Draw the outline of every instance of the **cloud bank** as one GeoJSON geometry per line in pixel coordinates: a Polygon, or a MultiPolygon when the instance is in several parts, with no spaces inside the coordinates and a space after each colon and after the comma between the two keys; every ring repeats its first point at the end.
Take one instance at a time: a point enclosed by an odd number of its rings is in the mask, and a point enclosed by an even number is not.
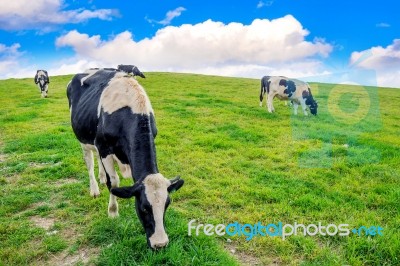
{"type": "MultiPolygon", "coordinates": [[[[195,73],[215,75],[259,78],[265,75],[282,75],[295,78],[303,78],[310,81],[317,81],[335,83],[335,81],[353,80],[361,84],[394,87],[400,87],[400,40],[394,40],[392,44],[385,47],[378,46],[362,51],[356,51],[351,54],[348,69],[333,70],[328,68],[325,62],[335,47],[321,38],[306,40],[309,33],[291,14],[274,20],[256,19],[248,25],[233,22],[228,24],[209,20],[194,25],[186,24],[179,26],[168,26],[158,30],[153,37],[135,41],[131,32],[125,31],[106,39],[98,35],[89,35],[75,30],[67,32],[56,39],[55,44],[59,49],[71,49],[75,52],[72,57],[48,64],[48,69],[51,75],[71,74],[83,71],[90,67],[115,67],[119,64],[135,64],[143,71],[161,71],[195,73]],[[357,73],[365,73],[365,78],[361,77],[357,73]]],[[[14,44],[10,46],[0,45],[0,77],[21,77],[28,72],[29,68],[23,59],[20,44],[14,44]]],[[[30,66],[30,73],[37,66],[30,66]]]]}
{"type": "Polygon", "coordinates": [[[210,74],[214,68],[220,75],[228,73],[235,76],[243,76],[243,73],[249,73],[256,69],[264,71],[288,67],[286,73],[296,73],[296,62],[301,73],[318,71],[320,64],[318,59],[327,57],[331,52],[333,47],[322,39],[316,39],[312,41],[305,41],[306,36],[310,33],[293,16],[289,15],[274,20],[256,19],[249,25],[234,22],[227,24],[210,20],[193,25],[185,24],[178,27],[168,26],[158,31],[153,37],[134,42],[131,32],[125,31],[108,40],[102,40],[99,35],[90,36],[76,31],[71,31],[56,40],[56,47],[71,47],[75,52],[78,58],[90,61],[96,61],[103,65],[114,66],[122,63],[135,64],[146,70],[153,70],[204,73],[210,74]],[[304,68],[306,64],[308,68],[304,68]]]}

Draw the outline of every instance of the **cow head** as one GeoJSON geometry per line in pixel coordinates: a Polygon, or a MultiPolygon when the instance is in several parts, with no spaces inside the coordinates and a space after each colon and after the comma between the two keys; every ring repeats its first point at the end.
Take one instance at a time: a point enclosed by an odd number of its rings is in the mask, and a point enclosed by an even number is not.
{"type": "Polygon", "coordinates": [[[315,115],[316,117],[317,113],[318,105],[316,101],[313,99],[312,98],[311,105],[310,103],[309,107],[311,114],[315,115]]]}
{"type": "Polygon", "coordinates": [[[35,82],[38,86],[41,92],[42,97],[47,97],[48,88],[49,80],[48,76],[47,71],[42,70],[38,70],[35,76],[35,82]]]}
{"type": "Polygon", "coordinates": [[[160,173],[148,175],[141,181],[136,182],[133,186],[129,187],[112,188],[111,193],[118,197],[125,198],[130,198],[135,196],[136,200],[135,201],[136,211],[140,221],[145,231],[148,245],[153,249],[165,247],[169,242],[168,237],[165,231],[164,219],[166,210],[170,203],[169,193],[178,190],[184,184],[184,180],[180,179],[180,177],[170,180],[166,179],[160,173]]]}
{"type": "Polygon", "coordinates": [[[145,78],[145,75],[135,66],[133,66],[132,71],[133,76],[139,76],[143,78],[145,78]]]}
{"type": "Polygon", "coordinates": [[[307,89],[309,90],[305,90],[302,92],[302,96],[304,100],[305,98],[305,104],[309,107],[311,114],[316,116],[317,114],[318,105],[314,98],[313,97],[310,88],[307,89]]]}

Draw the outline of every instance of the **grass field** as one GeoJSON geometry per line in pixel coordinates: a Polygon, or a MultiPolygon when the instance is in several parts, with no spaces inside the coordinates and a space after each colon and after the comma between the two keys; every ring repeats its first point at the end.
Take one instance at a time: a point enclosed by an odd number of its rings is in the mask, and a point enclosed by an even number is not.
{"type": "MultiPolygon", "coordinates": [[[[149,95],[155,112],[158,130],[156,141],[159,170],[167,177],[182,176],[186,184],[172,196],[173,202],[167,212],[166,225],[170,243],[167,248],[155,253],[147,248],[144,232],[134,211],[134,200],[120,200],[120,217],[112,220],[107,217],[108,192],[105,186],[101,186],[101,197],[92,199],[89,194],[89,181],[79,145],[71,130],[66,92],[66,85],[72,76],[52,77],[47,100],[41,98],[32,78],[0,80],[0,265],[55,265],[59,264],[134,265],[391,265],[400,265],[400,108],[400,90],[393,89],[325,84],[310,84],[320,107],[316,117],[292,116],[290,109],[281,102],[275,101],[276,113],[271,114],[259,106],[259,80],[167,73],[145,73],[147,78],[139,80],[149,95]],[[188,236],[188,222],[196,218],[196,223],[227,224],[237,221],[243,224],[268,223],[337,224],[346,223],[352,228],[363,226],[382,226],[383,236],[360,236],[353,234],[346,236],[291,236],[284,240],[279,237],[255,237],[247,242],[244,236],[188,236]]],[[[131,180],[124,179],[120,185],[132,184],[131,180]]]]}

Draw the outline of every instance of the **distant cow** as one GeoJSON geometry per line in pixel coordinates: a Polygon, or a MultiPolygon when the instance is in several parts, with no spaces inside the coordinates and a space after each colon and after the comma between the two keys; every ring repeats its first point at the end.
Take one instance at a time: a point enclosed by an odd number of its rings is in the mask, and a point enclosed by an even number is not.
{"type": "Polygon", "coordinates": [[[99,69],[86,73],[76,74],[67,87],[67,93],[71,115],[71,122],[73,130],[82,147],[85,161],[89,172],[90,186],[90,194],[97,197],[100,192],[94,175],[93,150],[99,154],[101,171],[105,170],[106,184],[111,193],[109,198],[108,213],[110,217],[118,217],[118,205],[115,197],[128,198],[135,196],[136,212],[145,230],[148,244],[151,248],[156,249],[166,246],[169,242],[164,223],[165,212],[170,203],[169,193],[178,189],[183,185],[184,181],[178,177],[169,181],[158,171],[154,138],[157,132],[153,110],[149,99],[143,87],[132,77],[122,72],[114,70],[99,69]],[[114,167],[114,159],[123,167],[123,174],[129,174],[134,179],[134,185],[125,187],[119,187],[119,178],[114,167]]]}
{"type": "Polygon", "coordinates": [[[308,115],[306,110],[308,106],[312,115],[317,115],[317,111],[318,105],[314,99],[312,95],[311,90],[308,83],[299,80],[278,76],[264,76],[261,80],[260,102],[260,106],[262,106],[263,97],[267,92],[267,108],[270,113],[275,111],[273,104],[274,96],[281,100],[289,101],[293,104],[294,110],[294,114],[297,115],[297,109],[300,103],[302,107],[305,116],[308,115]]]}
{"type": "Polygon", "coordinates": [[[41,97],[47,97],[48,89],[48,85],[50,82],[48,74],[46,70],[37,70],[37,72],[34,79],[35,83],[36,84],[37,84],[39,89],[41,93],[41,97]]]}
{"type": "Polygon", "coordinates": [[[118,65],[118,70],[124,71],[125,72],[134,76],[139,76],[143,78],[145,78],[145,76],[136,66],[132,65],[118,65]]]}

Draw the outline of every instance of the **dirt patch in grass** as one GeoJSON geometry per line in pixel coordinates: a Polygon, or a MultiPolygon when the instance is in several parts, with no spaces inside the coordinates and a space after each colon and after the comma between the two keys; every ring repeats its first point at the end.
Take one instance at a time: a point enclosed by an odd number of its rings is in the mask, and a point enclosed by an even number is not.
{"type": "MultiPolygon", "coordinates": [[[[18,174],[15,174],[11,175],[4,175],[4,177],[2,179],[4,183],[9,184],[16,184],[21,180],[21,176],[18,174]]],[[[2,174],[1,169],[0,171],[0,177],[2,174]]],[[[3,170],[6,170],[6,168],[3,168],[3,170]]]]}
{"type": "MultiPolygon", "coordinates": [[[[36,265],[46,265],[51,266],[56,265],[60,266],[81,265],[95,265],[94,261],[98,256],[100,252],[100,248],[94,247],[81,246],[79,249],[72,251],[70,247],[61,252],[53,254],[48,252],[48,258],[41,258],[33,264],[36,265]]],[[[44,229],[47,231],[46,235],[58,235],[66,241],[69,247],[73,246],[82,235],[77,232],[74,227],[67,227],[59,231],[57,230],[51,230],[57,220],[53,218],[33,216],[29,219],[34,222],[35,225],[44,229]]]]}
{"type": "Polygon", "coordinates": [[[0,153],[0,163],[2,163],[6,161],[7,157],[7,155],[5,154],[0,153]]]}
{"type": "Polygon", "coordinates": [[[261,261],[257,258],[251,255],[237,250],[237,249],[236,245],[232,242],[228,241],[225,245],[225,249],[229,251],[229,253],[233,255],[241,264],[242,265],[250,266],[257,265],[262,265],[261,261]]]}
{"type": "Polygon", "coordinates": [[[55,255],[51,255],[51,257],[43,264],[46,265],[52,266],[54,265],[63,266],[67,266],[80,264],[89,265],[94,265],[96,264],[92,261],[99,255],[100,250],[99,248],[87,247],[81,247],[73,254],[69,254],[68,251],[64,251],[60,253],[55,255]]]}
{"type": "Polygon", "coordinates": [[[33,216],[29,218],[35,225],[36,226],[44,229],[47,231],[54,226],[56,220],[53,218],[45,217],[33,216]]]}
{"type": "Polygon", "coordinates": [[[78,183],[79,181],[79,180],[72,178],[65,178],[67,179],[63,179],[57,180],[57,181],[53,183],[53,186],[57,188],[61,187],[65,185],[78,183]]]}
{"type": "Polygon", "coordinates": [[[29,165],[29,167],[36,168],[41,168],[52,167],[56,167],[62,164],[62,162],[52,163],[40,163],[30,162],[29,165]]]}
{"type": "Polygon", "coordinates": [[[282,264],[279,258],[270,258],[270,259],[266,261],[262,261],[254,255],[240,251],[238,250],[236,244],[230,241],[229,241],[227,242],[226,242],[224,246],[227,251],[231,254],[239,261],[241,265],[248,266],[253,266],[266,265],[275,266],[280,265],[282,264]]]}

